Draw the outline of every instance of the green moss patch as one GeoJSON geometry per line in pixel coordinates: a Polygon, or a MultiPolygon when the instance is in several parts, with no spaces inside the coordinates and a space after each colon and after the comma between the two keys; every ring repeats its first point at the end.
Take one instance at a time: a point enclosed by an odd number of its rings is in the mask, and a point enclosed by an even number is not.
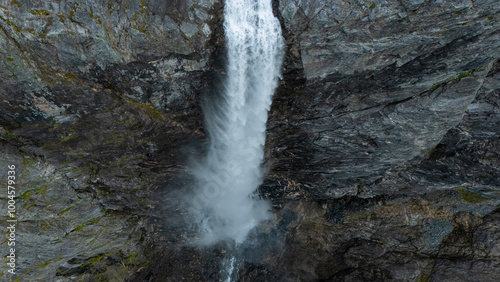
{"type": "Polygon", "coordinates": [[[463,188],[457,187],[456,189],[460,194],[462,199],[470,203],[477,204],[482,203],[491,199],[489,199],[480,195],[469,191],[463,188]]]}
{"type": "Polygon", "coordinates": [[[95,218],[91,219],[84,223],[78,226],[74,229],[71,231],[81,231],[86,227],[90,225],[94,225],[98,223],[99,222],[101,218],[99,217],[97,218],[95,218]]]}
{"type": "Polygon", "coordinates": [[[16,0],[12,0],[10,3],[10,5],[17,5],[18,7],[22,7],[23,5],[19,2],[16,0]]]}
{"type": "Polygon", "coordinates": [[[51,13],[45,10],[31,10],[30,13],[34,15],[45,16],[51,15],[49,14],[51,13]]]}
{"type": "Polygon", "coordinates": [[[433,91],[440,87],[448,82],[458,82],[463,78],[471,76],[476,77],[478,77],[473,73],[478,69],[473,69],[459,74],[457,77],[446,82],[437,83],[429,89],[429,91],[433,91]]]}
{"type": "Polygon", "coordinates": [[[430,88],[430,91],[434,91],[435,90],[444,84],[445,83],[439,83],[435,85],[430,88]]]}
{"type": "Polygon", "coordinates": [[[163,117],[165,116],[162,113],[155,109],[151,103],[141,103],[130,101],[128,101],[129,104],[139,109],[153,119],[159,119],[163,117]]]}
{"type": "Polygon", "coordinates": [[[471,71],[464,72],[460,74],[454,79],[451,81],[456,82],[457,82],[461,80],[462,78],[470,76],[474,76],[475,69],[473,70],[469,70],[471,71]]]}
{"type": "Polygon", "coordinates": [[[46,190],[47,189],[49,185],[48,184],[46,185],[40,186],[36,188],[35,187],[35,192],[37,192],[37,193],[42,190],[46,190]]]}
{"type": "Polygon", "coordinates": [[[78,78],[74,75],[70,73],[66,73],[63,75],[67,78],[71,79],[75,79],[78,78]]]}
{"type": "Polygon", "coordinates": [[[37,266],[37,268],[43,268],[48,265],[50,264],[50,260],[48,261],[47,261],[37,266]]]}
{"type": "Polygon", "coordinates": [[[74,206],[71,206],[67,208],[57,214],[59,216],[60,216],[65,213],[74,208],[74,206]]]}
{"type": "Polygon", "coordinates": [[[29,190],[20,195],[20,198],[24,200],[27,200],[31,195],[31,190],[29,190]]]}

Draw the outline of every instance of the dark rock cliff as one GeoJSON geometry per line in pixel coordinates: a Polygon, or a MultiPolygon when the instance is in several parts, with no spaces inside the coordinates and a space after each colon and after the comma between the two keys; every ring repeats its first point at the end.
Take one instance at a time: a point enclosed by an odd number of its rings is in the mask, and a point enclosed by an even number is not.
{"type": "MultiPolygon", "coordinates": [[[[267,178],[261,188],[261,194],[272,201],[276,218],[264,228],[259,239],[242,248],[252,257],[238,268],[241,281],[373,281],[392,280],[415,281],[500,281],[500,183],[500,4],[497,0],[355,1],[282,0],[273,2],[287,45],[283,74],[270,114],[266,151],[267,178]]],[[[11,0],[0,2],[0,176],[6,179],[9,164],[17,166],[17,280],[145,281],[217,280],[226,245],[201,250],[185,244],[190,231],[175,195],[183,192],[189,180],[185,175],[187,157],[206,141],[200,104],[214,94],[224,76],[224,42],[222,26],[222,0],[190,1],[38,1],[11,0]]],[[[9,279],[6,264],[2,264],[2,280],[9,279]]],[[[5,192],[0,206],[7,211],[5,192]]]]}

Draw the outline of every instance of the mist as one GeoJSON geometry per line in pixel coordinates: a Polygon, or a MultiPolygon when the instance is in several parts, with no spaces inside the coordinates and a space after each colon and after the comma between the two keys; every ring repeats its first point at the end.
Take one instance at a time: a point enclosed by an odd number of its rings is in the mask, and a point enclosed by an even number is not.
{"type": "Polygon", "coordinates": [[[224,89],[220,89],[220,99],[204,102],[202,106],[205,119],[205,126],[210,142],[206,155],[191,162],[190,171],[195,181],[195,195],[190,201],[190,207],[197,225],[200,244],[208,245],[227,240],[238,244],[243,242],[250,231],[261,223],[271,218],[270,203],[259,198],[256,192],[264,177],[262,166],[268,112],[272,102],[272,96],[276,87],[283,58],[284,43],[279,22],[272,13],[271,1],[239,0],[226,1],[224,13],[224,26],[227,48],[227,77],[224,83],[224,89]]]}

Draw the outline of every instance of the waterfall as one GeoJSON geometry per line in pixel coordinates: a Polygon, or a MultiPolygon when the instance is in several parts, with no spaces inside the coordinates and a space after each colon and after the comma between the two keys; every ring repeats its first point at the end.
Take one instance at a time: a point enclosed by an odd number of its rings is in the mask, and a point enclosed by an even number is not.
{"type": "Polygon", "coordinates": [[[249,232],[261,222],[270,219],[270,203],[257,198],[255,192],[263,180],[264,174],[261,165],[263,159],[267,117],[272,101],[272,96],[276,87],[283,58],[284,42],[279,21],[274,17],[270,0],[226,0],[224,12],[224,26],[227,48],[227,76],[221,99],[206,102],[203,106],[206,128],[210,141],[208,152],[204,158],[195,162],[190,168],[197,184],[197,193],[191,201],[198,221],[203,244],[210,244],[223,240],[233,240],[237,243],[243,242],[249,232]]]}
{"type": "Polygon", "coordinates": [[[236,279],[233,279],[235,275],[233,272],[234,272],[235,268],[235,260],[236,260],[235,256],[231,256],[231,258],[228,257],[223,259],[222,262],[221,269],[221,273],[220,273],[222,278],[221,281],[228,282],[230,282],[236,279]]]}

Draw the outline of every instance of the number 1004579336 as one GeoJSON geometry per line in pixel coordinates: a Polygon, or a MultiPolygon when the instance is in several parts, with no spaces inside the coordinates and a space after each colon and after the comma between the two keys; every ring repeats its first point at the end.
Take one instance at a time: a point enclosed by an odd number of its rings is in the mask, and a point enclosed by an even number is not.
{"type": "Polygon", "coordinates": [[[8,193],[7,199],[8,197],[8,214],[11,219],[15,219],[15,214],[16,210],[15,204],[16,204],[15,200],[16,192],[15,186],[16,176],[15,165],[9,165],[8,168],[9,168],[8,173],[7,180],[8,188],[7,195],[8,193]]]}

